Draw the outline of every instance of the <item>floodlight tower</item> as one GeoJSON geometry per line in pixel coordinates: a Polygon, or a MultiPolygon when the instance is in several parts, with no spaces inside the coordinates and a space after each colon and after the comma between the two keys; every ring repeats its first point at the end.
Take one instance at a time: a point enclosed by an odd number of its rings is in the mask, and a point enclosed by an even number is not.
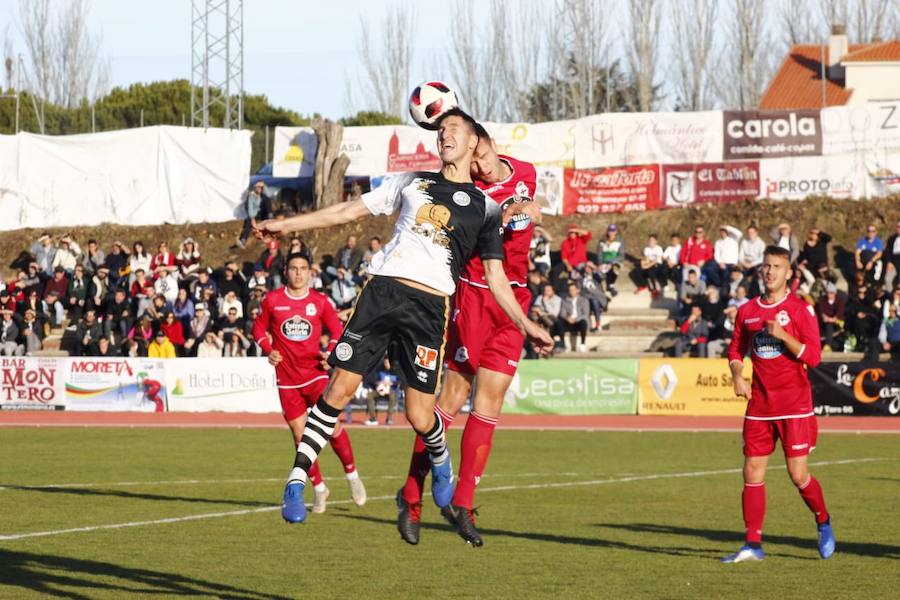
{"type": "Polygon", "coordinates": [[[210,112],[213,107],[220,106],[224,109],[224,117],[221,127],[239,130],[243,125],[243,0],[192,0],[192,63],[191,86],[191,126],[200,126],[206,128],[210,126],[210,112]]]}

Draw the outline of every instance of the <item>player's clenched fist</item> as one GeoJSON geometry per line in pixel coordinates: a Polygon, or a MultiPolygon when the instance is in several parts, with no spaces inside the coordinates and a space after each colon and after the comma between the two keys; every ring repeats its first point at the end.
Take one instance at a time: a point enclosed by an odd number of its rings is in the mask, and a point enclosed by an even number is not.
{"type": "Polygon", "coordinates": [[[253,235],[259,239],[267,239],[276,237],[282,233],[285,227],[283,220],[266,220],[257,222],[253,226],[253,235]]]}
{"type": "Polygon", "coordinates": [[[747,380],[740,376],[734,377],[734,390],[736,396],[745,398],[749,401],[751,398],[751,385],[747,381],[747,380]]]}
{"type": "Polygon", "coordinates": [[[269,363],[273,366],[277,366],[283,359],[283,358],[280,352],[276,350],[272,350],[267,357],[269,363]]]}
{"type": "Polygon", "coordinates": [[[767,320],[766,323],[766,330],[768,334],[775,338],[780,340],[784,338],[785,331],[779,322],[775,320],[767,320]]]}

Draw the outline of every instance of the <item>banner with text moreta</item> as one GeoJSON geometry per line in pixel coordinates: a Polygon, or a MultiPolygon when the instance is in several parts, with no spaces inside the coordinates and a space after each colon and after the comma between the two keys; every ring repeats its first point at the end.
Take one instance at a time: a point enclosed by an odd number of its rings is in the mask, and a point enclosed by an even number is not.
{"type": "Polygon", "coordinates": [[[636,387],[637,361],[632,359],[588,360],[564,359],[522,360],[504,400],[504,413],[511,414],[600,415],[605,414],[635,414],[637,395],[636,387]]]}
{"type": "Polygon", "coordinates": [[[0,410],[60,410],[65,407],[64,373],[61,360],[53,357],[0,357],[0,369],[2,373],[0,379],[0,410]]]}
{"type": "Polygon", "coordinates": [[[900,416],[900,366],[894,362],[874,363],[824,362],[810,371],[814,409],[817,415],[900,416]]]}
{"type": "Polygon", "coordinates": [[[564,169],[563,214],[590,214],[616,212],[653,210],[660,207],[659,164],[583,170],[564,169]]]}
{"type": "Polygon", "coordinates": [[[166,361],[160,359],[138,358],[97,358],[85,357],[63,359],[65,363],[65,384],[66,410],[81,411],[116,411],[165,412],[167,395],[164,370],[166,361]]]}
{"type": "MultiPolygon", "coordinates": [[[[722,416],[742,416],[746,409],[746,400],[735,396],[730,370],[726,359],[676,358],[640,359],[638,378],[638,414],[647,415],[722,416]]],[[[749,380],[752,374],[749,360],[745,360],[744,377],[749,380]]]]}
{"type": "Polygon", "coordinates": [[[737,161],[726,163],[705,163],[662,166],[663,207],[680,207],[695,204],[725,203],[743,200],[754,200],[759,196],[760,188],[759,161],[737,161]]]}
{"type": "Polygon", "coordinates": [[[169,393],[169,411],[198,412],[216,411],[265,413],[281,411],[274,369],[265,358],[197,358],[169,360],[166,365],[166,382],[169,393]]]}
{"type": "Polygon", "coordinates": [[[723,147],[722,152],[724,160],[741,160],[759,158],[773,158],[789,156],[817,156],[822,154],[822,130],[818,110],[796,110],[780,111],[723,111],[723,147]]]}

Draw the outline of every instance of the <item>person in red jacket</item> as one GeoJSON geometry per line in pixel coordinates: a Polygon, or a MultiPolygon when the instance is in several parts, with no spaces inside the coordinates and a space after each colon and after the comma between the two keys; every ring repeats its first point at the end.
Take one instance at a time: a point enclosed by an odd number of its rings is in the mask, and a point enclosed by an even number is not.
{"type": "Polygon", "coordinates": [[[592,238],[591,233],[587,230],[579,227],[573,223],[568,226],[567,233],[567,237],[561,242],[561,258],[569,274],[575,269],[581,268],[587,261],[587,246],[592,238]]]}
{"type": "Polygon", "coordinates": [[[714,252],[712,243],[706,238],[704,228],[699,225],[695,227],[694,234],[687,240],[682,249],[680,261],[685,280],[689,270],[696,270],[699,274],[701,269],[705,263],[713,258],[714,252]]]}
{"type": "Polygon", "coordinates": [[[176,318],[173,312],[167,311],[159,326],[160,330],[164,332],[166,336],[173,345],[178,356],[183,356],[184,352],[184,346],[185,342],[184,331],[182,321],[176,318]]]}

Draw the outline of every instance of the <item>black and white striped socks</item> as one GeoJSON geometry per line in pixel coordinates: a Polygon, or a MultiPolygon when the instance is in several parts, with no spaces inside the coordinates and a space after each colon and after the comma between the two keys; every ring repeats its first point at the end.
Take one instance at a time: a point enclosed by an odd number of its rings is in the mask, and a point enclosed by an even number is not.
{"type": "Polygon", "coordinates": [[[300,442],[298,446],[294,466],[288,478],[288,483],[295,482],[306,483],[308,471],[333,434],[341,411],[328,405],[322,397],[307,415],[307,422],[300,442]]]}
{"type": "Polygon", "coordinates": [[[443,422],[439,415],[435,411],[435,422],[432,428],[427,432],[421,435],[422,439],[433,465],[441,465],[449,458],[449,454],[445,438],[445,431],[443,422]]]}

